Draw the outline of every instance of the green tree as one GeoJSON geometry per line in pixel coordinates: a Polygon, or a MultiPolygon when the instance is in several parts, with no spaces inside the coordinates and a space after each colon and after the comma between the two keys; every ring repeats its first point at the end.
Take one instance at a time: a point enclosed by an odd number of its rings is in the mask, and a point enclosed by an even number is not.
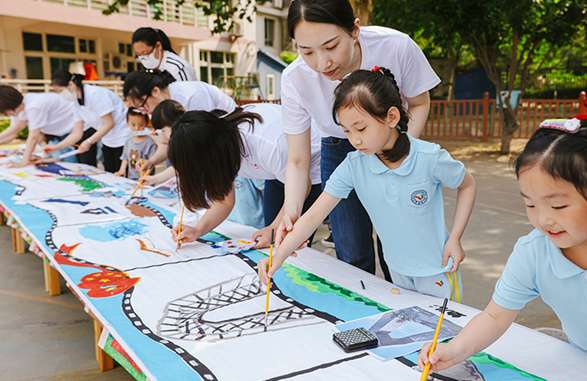
{"type": "MultiPolygon", "coordinates": [[[[207,1],[199,0],[176,0],[176,6],[180,7],[186,4],[192,3],[195,8],[202,9],[206,16],[212,16],[214,19],[214,26],[211,33],[220,33],[232,30],[235,18],[245,19],[251,22],[255,11],[257,3],[263,3],[268,0],[211,0],[207,1]]],[[[153,12],[154,19],[160,20],[164,13],[163,0],[145,0],[153,12]]],[[[109,6],[102,12],[107,15],[120,12],[120,7],[126,6],[130,0],[113,0],[109,6]]]]}
{"type": "Polygon", "coordinates": [[[520,90],[523,96],[532,69],[544,63],[535,61],[538,56],[541,61],[547,61],[570,43],[575,35],[580,32],[587,19],[587,0],[502,0],[482,1],[446,0],[442,2],[429,1],[430,10],[443,20],[455,19],[453,26],[463,42],[469,45],[489,78],[496,88],[504,123],[501,139],[501,154],[509,154],[512,136],[519,128],[517,113],[519,102],[511,104],[511,90],[520,90]]]}
{"type": "Polygon", "coordinates": [[[469,55],[455,24],[459,22],[455,17],[446,18],[440,17],[430,7],[431,0],[381,0],[374,3],[372,20],[374,24],[393,28],[408,34],[414,39],[423,50],[427,57],[440,57],[445,59],[447,63],[448,78],[443,78],[447,88],[447,101],[454,98],[454,84],[457,66],[461,63],[463,55],[469,55]]]}

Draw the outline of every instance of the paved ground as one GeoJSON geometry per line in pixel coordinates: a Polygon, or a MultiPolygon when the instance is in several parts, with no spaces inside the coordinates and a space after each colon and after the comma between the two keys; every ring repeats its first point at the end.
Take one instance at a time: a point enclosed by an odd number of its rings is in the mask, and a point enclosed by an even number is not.
{"type": "MultiPolygon", "coordinates": [[[[55,381],[76,380],[87,381],[128,380],[132,379],[119,367],[107,373],[100,373],[97,369],[93,349],[93,333],[91,321],[82,310],[78,301],[69,293],[56,297],[48,297],[44,290],[41,260],[33,255],[12,255],[9,229],[0,226],[0,316],[0,381],[35,381],[48,380],[55,381]]],[[[465,289],[464,303],[481,308],[489,301],[493,288],[517,238],[525,234],[530,230],[516,183],[508,163],[499,162],[493,157],[485,155],[478,156],[463,153],[462,157],[477,179],[479,192],[475,211],[464,238],[464,246],[468,256],[462,266],[463,281],[465,289]]],[[[520,315],[517,322],[534,328],[543,326],[560,327],[560,324],[552,312],[540,301],[534,301],[520,315]]],[[[447,193],[447,220],[451,221],[454,208],[455,193],[447,193]]],[[[322,239],[326,231],[322,228],[318,237],[322,239]]]]}

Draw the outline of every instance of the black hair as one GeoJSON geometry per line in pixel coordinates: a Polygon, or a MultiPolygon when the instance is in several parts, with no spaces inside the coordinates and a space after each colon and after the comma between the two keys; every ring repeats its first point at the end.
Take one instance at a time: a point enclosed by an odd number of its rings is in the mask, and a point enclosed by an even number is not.
{"type": "Polygon", "coordinates": [[[124,81],[123,90],[123,94],[124,98],[130,97],[136,99],[141,99],[151,94],[152,90],[156,87],[160,89],[166,89],[171,83],[175,82],[175,78],[166,71],[152,70],[133,71],[127,75],[124,81]]]}
{"type": "Polygon", "coordinates": [[[64,69],[59,69],[52,73],[51,84],[53,85],[63,87],[68,87],[69,82],[73,82],[77,88],[81,91],[81,97],[78,101],[80,105],[84,105],[85,97],[83,86],[83,81],[85,78],[85,76],[80,74],[73,74],[68,71],[64,69]]]}
{"type": "Polygon", "coordinates": [[[536,165],[540,165],[543,170],[555,179],[561,179],[574,185],[578,192],[587,200],[587,124],[584,120],[577,133],[571,133],[555,129],[547,128],[539,128],[530,138],[522,152],[517,158],[515,162],[515,172],[518,179],[523,170],[536,165]]]}
{"type": "Polygon", "coordinates": [[[389,150],[383,151],[383,156],[391,162],[395,162],[406,156],[410,149],[410,142],[407,134],[409,118],[409,114],[403,107],[399,88],[394,76],[388,69],[377,67],[372,70],[359,70],[355,71],[345,78],[336,88],[334,92],[333,118],[336,124],[340,125],[337,116],[339,109],[353,106],[363,110],[373,117],[383,122],[387,117],[390,107],[396,107],[401,115],[397,125],[400,134],[393,147],[389,150]]]}
{"type": "Polygon", "coordinates": [[[160,41],[163,50],[171,52],[176,54],[172,47],[169,37],[160,29],[157,29],[149,27],[141,27],[134,31],[132,37],[132,44],[138,42],[142,42],[151,47],[155,47],[156,43],[160,41]]]}
{"type": "Polygon", "coordinates": [[[11,86],[5,85],[0,85],[0,113],[3,114],[8,111],[12,111],[18,108],[22,103],[24,98],[22,94],[18,90],[11,86]]]}
{"type": "Polygon", "coordinates": [[[294,39],[294,35],[295,29],[300,22],[305,21],[309,22],[333,24],[338,26],[350,33],[353,31],[356,18],[349,0],[293,0],[289,7],[287,20],[288,32],[290,38],[294,39]]]}
{"type": "Polygon", "coordinates": [[[184,107],[178,102],[170,99],[160,102],[152,112],[151,119],[152,126],[156,131],[165,127],[171,127],[186,111],[184,107]]]}
{"type": "Polygon", "coordinates": [[[203,111],[189,111],[183,114],[173,126],[168,151],[168,157],[177,174],[180,191],[184,205],[191,211],[201,208],[209,208],[211,203],[224,200],[233,188],[233,183],[240,169],[242,157],[246,154],[244,142],[239,129],[240,123],[248,123],[252,129],[256,120],[262,122],[262,117],[258,114],[245,111],[241,108],[237,108],[232,113],[216,110],[211,112],[203,111]]]}
{"type": "Polygon", "coordinates": [[[133,107],[129,107],[127,112],[126,119],[128,123],[128,121],[130,116],[138,116],[143,118],[146,124],[150,123],[149,122],[149,117],[147,113],[140,111],[140,110],[133,107]]]}

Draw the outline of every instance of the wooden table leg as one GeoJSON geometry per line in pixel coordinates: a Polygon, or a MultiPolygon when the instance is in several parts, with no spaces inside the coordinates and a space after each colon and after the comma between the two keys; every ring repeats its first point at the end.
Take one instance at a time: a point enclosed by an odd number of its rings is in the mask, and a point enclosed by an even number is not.
{"type": "Polygon", "coordinates": [[[50,296],[56,296],[61,294],[60,277],[58,271],[52,267],[48,259],[44,257],[43,261],[44,265],[44,269],[45,287],[47,291],[50,296]]]}
{"type": "Polygon", "coordinates": [[[25,251],[26,246],[25,245],[26,243],[19,229],[13,229],[15,230],[14,234],[15,234],[14,240],[15,238],[15,253],[20,254],[25,254],[26,250],[25,251]]]}
{"type": "Polygon", "coordinates": [[[94,318],[94,324],[95,346],[95,351],[96,359],[98,363],[100,370],[104,372],[110,370],[114,368],[114,362],[112,358],[102,350],[99,346],[99,342],[103,327],[99,321],[94,318]]]}

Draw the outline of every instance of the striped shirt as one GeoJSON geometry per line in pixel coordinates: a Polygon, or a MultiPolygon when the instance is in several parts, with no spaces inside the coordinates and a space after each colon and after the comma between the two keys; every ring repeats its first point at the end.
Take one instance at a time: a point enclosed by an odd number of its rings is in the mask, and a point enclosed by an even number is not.
{"type": "Polygon", "coordinates": [[[163,59],[159,68],[162,72],[164,70],[168,72],[178,81],[193,81],[197,80],[197,78],[194,69],[186,60],[174,53],[165,50],[163,59]]]}

